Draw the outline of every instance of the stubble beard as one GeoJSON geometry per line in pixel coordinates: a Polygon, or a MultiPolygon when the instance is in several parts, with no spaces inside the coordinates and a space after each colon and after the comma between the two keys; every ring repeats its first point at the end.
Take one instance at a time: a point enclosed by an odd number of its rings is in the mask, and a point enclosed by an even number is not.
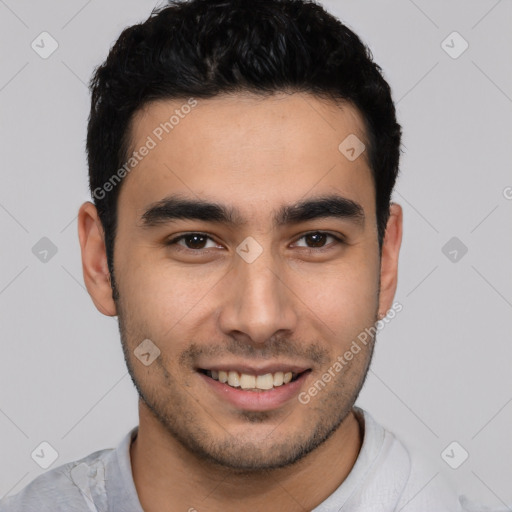
{"type": "MultiPolygon", "coordinates": [[[[298,407],[311,407],[301,425],[291,425],[286,416],[263,442],[255,443],[242,435],[230,435],[228,426],[214,429],[225,433],[221,436],[213,436],[206,422],[217,423],[208,413],[203,415],[204,420],[200,421],[194,397],[167,369],[163,352],[152,364],[152,372],[158,372],[159,384],[158,388],[144,381],[135,367],[139,364],[132,351],[137,345],[136,338],[142,340],[147,336],[137,337],[136,330],[126,323],[128,316],[124,311],[121,299],[117,293],[116,301],[119,328],[125,361],[130,375],[142,403],[173,439],[199,460],[240,475],[262,473],[291,466],[301,460],[328,440],[339,428],[350,413],[366,378],[372,357],[376,336],[366,346],[366,351],[357,354],[364,357],[363,364],[345,366],[337,380],[330,383],[309,404],[298,407]]],[[[240,411],[239,418],[250,426],[276,420],[273,411],[260,412],[240,411]]]]}

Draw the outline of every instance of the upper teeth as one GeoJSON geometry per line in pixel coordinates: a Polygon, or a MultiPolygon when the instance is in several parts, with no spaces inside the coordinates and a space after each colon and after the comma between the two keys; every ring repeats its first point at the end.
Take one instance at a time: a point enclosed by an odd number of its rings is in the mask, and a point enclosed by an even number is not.
{"type": "Polygon", "coordinates": [[[217,371],[213,370],[206,373],[214,379],[233,387],[239,387],[243,389],[253,389],[268,390],[288,383],[292,380],[293,376],[292,372],[285,372],[268,373],[264,375],[260,375],[256,376],[243,373],[239,373],[236,371],[217,371]]]}

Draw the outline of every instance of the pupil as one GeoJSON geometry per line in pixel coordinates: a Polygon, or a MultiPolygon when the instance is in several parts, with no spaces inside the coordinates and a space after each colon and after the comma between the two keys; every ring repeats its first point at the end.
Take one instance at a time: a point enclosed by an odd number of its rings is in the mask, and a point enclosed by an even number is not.
{"type": "Polygon", "coordinates": [[[316,247],[320,247],[324,245],[326,234],[322,233],[313,233],[306,236],[308,237],[310,241],[313,240],[313,246],[316,247]]]}
{"type": "Polygon", "coordinates": [[[203,248],[205,237],[202,235],[189,235],[188,238],[189,243],[186,245],[193,246],[188,248],[197,249],[203,248]],[[203,241],[201,241],[197,242],[198,239],[203,241]],[[190,243],[191,239],[193,241],[190,243]]]}

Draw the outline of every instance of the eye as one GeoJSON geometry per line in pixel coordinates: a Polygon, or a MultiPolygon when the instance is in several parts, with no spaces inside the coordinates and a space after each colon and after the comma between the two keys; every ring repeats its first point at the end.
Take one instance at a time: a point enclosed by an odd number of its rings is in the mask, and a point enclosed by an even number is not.
{"type": "Polygon", "coordinates": [[[299,237],[298,241],[305,239],[306,245],[301,247],[305,247],[309,249],[323,249],[327,248],[333,244],[325,245],[329,238],[333,239],[336,241],[334,245],[336,245],[339,243],[343,243],[343,238],[326,232],[317,231],[311,232],[304,235],[300,238],[299,237]]]}
{"type": "MultiPolygon", "coordinates": [[[[180,235],[169,240],[166,244],[168,246],[177,246],[181,249],[193,252],[200,252],[207,249],[214,248],[219,246],[211,237],[204,233],[195,232],[180,235]]],[[[329,249],[333,245],[343,243],[343,238],[330,233],[319,231],[303,234],[294,245],[298,247],[303,247],[310,251],[316,252],[329,249]],[[304,245],[297,243],[302,240],[306,241],[304,245]],[[329,239],[332,239],[336,242],[328,244],[329,239]]]]}
{"type": "Polygon", "coordinates": [[[190,233],[186,234],[180,235],[168,241],[165,245],[178,245],[187,249],[194,251],[198,251],[209,248],[216,247],[217,245],[212,238],[205,234],[201,233],[190,233]],[[207,246],[208,241],[212,241],[213,245],[207,246]]]}

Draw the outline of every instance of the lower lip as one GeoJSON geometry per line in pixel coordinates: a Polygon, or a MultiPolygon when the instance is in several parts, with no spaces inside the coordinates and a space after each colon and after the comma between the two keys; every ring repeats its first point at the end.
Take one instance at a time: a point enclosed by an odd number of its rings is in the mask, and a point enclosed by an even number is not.
{"type": "Polygon", "coordinates": [[[199,372],[199,375],[210,388],[223,400],[228,402],[239,409],[249,411],[267,411],[276,409],[298,395],[310,371],[305,371],[297,379],[287,384],[264,391],[250,391],[232,387],[226,384],[211,378],[199,372]]]}

